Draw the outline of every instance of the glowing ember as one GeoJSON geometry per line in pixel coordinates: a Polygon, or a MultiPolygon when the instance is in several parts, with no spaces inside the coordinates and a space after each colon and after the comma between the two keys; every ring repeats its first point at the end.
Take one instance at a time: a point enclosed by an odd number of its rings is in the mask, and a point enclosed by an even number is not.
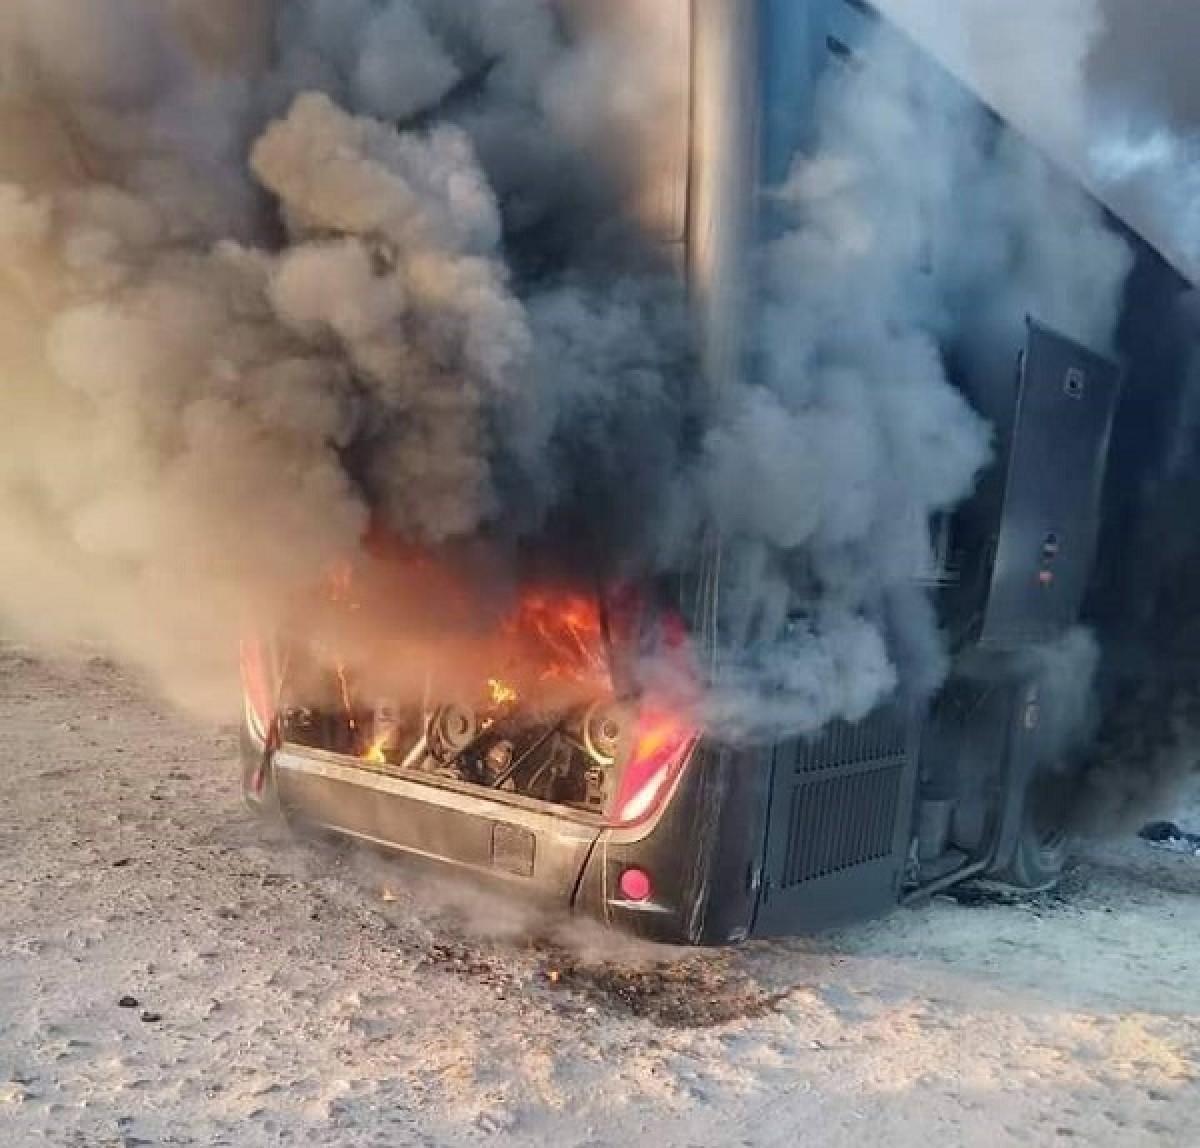
{"type": "Polygon", "coordinates": [[[386,750],[392,736],[392,730],[376,738],[362,755],[362,760],[369,763],[379,765],[387,764],[386,750]]]}
{"type": "Polygon", "coordinates": [[[633,757],[640,761],[652,762],[657,765],[678,751],[681,741],[686,740],[689,732],[678,716],[670,712],[657,712],[648,709],[642,715],[638,725],[633,752],[633,757]]]}
{"type": "Polygon", "coordinates": [[[497,678],[489,678],[488,683],[490,698],[493,705],[497,707],[511,705],[519,701],[519,693],[513,686],[497,678]]]}

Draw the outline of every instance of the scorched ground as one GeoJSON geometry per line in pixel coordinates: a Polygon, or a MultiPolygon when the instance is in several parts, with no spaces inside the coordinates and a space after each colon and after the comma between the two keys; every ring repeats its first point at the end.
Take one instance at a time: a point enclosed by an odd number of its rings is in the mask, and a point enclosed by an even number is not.
{"type": "Polygon", "coordinates": [[[9,644],[0,657],[0,724],[7,734],[3,817],[0,822],[0,1141],[5,1148],[153,1145],[454,1145],[479,1143],[584,1145],[795,1145],[798,1136],[836,1148],[885,1130],[890,1144],[1177,1146],[1193,1143],[1200,1041],[1195,924],[1200,862],[1133,844],[1092,851],[1056,897],[1021,906],[964,907],[944,901],[823,940],[700,954],[632,948],[630,942],[520,917],[509,905],[414,881],[408,871],[365,854],[269,836],[242,808],[230,764],[234,737],[181,723],[101,657],[76,670],[58,669],[9,644]]]}

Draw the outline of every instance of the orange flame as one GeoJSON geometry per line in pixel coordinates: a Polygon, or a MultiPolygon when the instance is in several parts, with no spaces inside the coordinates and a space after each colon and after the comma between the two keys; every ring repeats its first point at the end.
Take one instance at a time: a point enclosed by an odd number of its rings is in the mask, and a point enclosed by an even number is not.
{"type": "Polygon", "coordinates": [[[524,594],[503,627],[505,634],[523,645],[522,654],[536,666],[535,674],[539,681],[569,681],[607,683],[608,671],[599,605],[593,598],[577,593],[533,589],[524,594]]]}
{"type": "Polygon", "coordinates": [[[490,698],[493,705],[497,707],[511,705],[519,700],[519,692],[515,687],[497,678],[489,678],[488,683],[490,698]]]}
{"type": "Polygon", "coordinates": [[[393,733],[389,731],[376,738],[362,755],[362,760],[371,764],[382,765],[387,764],[386,749],[393,733]]]}
{"type": "MultiPolygon", "coordinates": [[[[335,699],[351,733],[366,761],[382,762],[386,746],[370,743],[359,719],[359,687],[364,665],[392,657],[392,650],[402,648],[408,664],[426,666],[426,692],[450,688],[479,694],[495,712],[534,700],[537,705],[581,701],[611,692],[611,681],[601,603],[596,595],[555,585],[528,585],[498,619],[455,572],[427,553],[401,551],[395,554],[368,552],[364,562],[341,562],[329,569],[323,581],[321,597],[334,611],[321,622],[329,636],[323,661],[332,668],[335,699]],[[416,608],[416,602],[429,603],[429,594],[439,606],[416,608]],[[538,687],[546,687],[555,696],[546,698],[538,687]]],[[[380,684],[391,679],[386,665],[380,665],[380,684]]]]}

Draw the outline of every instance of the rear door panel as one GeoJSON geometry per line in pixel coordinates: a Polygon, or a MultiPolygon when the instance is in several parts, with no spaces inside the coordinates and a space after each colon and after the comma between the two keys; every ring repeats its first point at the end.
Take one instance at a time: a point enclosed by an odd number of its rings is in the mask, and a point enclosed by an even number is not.
{"type": "Polygon", "coordinates": [[[988,599],[980,640],[992,646],[1012,646],[1054,640],[1076,623],[1090,576],[1096,546],[1101,494],[1113,421],[1122,379],[1119,367],[1066,338],[1030,322],[1020,381],[1020,391],[1010,444],[1002,517],[997,538],[988,599]]]}
{"type": "Polygon", "coordinates": [[[805,932],[884,913],[895,904],[911,836],[916,767],[915,722],[904,708],[885,706],[860,723],[833,722],[813,738],[788,741],[776,747],[768,824],[763,890],[755,926],[756,935],[782,935],[805,932]]]}

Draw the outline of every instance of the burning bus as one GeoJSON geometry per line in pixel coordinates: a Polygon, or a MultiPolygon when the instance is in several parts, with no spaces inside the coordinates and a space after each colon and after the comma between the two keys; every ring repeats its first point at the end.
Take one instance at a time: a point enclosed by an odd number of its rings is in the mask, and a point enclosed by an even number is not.
{"type": "MultiPolygon", "coordinates": [[[[872,914],[972,879],[1030,891],[1052,886],[1066,862],[1073,777],[1064,696],[1090,674],[1088,624],[1107,648],[1146,642],[1157,594],[1147,489],[1165,489],[1162,466],[1183,382],[1183,344],[1162,319],[1187,291],[1185,279],[1120,218],[1089,205],[1132,264],[1113,345],[1094,347],[1037,313],[977,354],[962,336],[973,302],[939,320],[939,352],[959,396],[990,428],[991,452],[966,498],[902,527],[931,560],[906,574],[909,608],[934,620],[942,645],[934,674],[918,659],[896,656],[897,673],[859,707],[842,705],[790,723],[785,690],[775,720],[735,730],[718,699],[732,644],[722,610],[734,593],[737,539],[712,528],[686,560],[651,572],[565,573],[544,538],[497,557],[487,540],[422,549],[378,523],[364,542],[362,561],[337,570],[295,609],[295,624],[244,642],[243,785],[248,802],[265,813],[336,832],[557,904],[659,941],[710,944],[809,930],[872,914]],[[509,583],[483,603],[473,587],[498,580],[509,583]]],[[[979,118],[982,153],[1045,166],[1044,187],[1083,195],[1000,120],[858,0],[575,0],[559,5],[564,26],[583,37],[595,21],[638,23],[651,7],[679,92],[634,160],[641,176],[627,206],[648,246],[685,290],[694,333],[696,418],[702,422],[730,386],[761,369],[764,315],[760,301],[797,156],[814,146],[821,89],[831,81],[888,84],[888,69],[873,74],[879,44],[920,66],[929,116],[979,118]]],[[[397,126],[399,132],[468,114],[490,80],[487,59],[437,106],[397,126]]],[[[914,244],[913,290],[938,262],[958,258],[931,242],[914,244]]],[[[801,610],[785,609],[777,628],[819,643],[819,627],[801,610]]],[[[818,318],[854,330],[856,298],[844,292],[840,312],[818,318]]],[[[836,657],[799,691],[821,693],[821,672],[840,672],[836,657]]],[[[897,620],[887,639],[903,647],[907,626],[897,620]]],[[[809,169],[809,182],[837,174],[809,169]]]]}

